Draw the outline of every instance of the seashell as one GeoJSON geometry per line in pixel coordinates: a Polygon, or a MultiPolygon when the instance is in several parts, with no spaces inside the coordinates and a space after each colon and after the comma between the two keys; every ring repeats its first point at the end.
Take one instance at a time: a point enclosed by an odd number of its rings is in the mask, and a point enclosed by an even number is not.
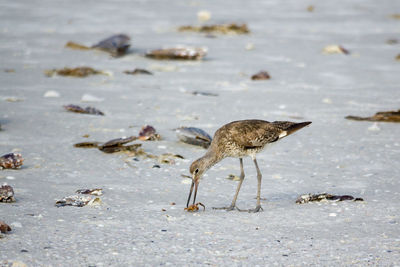
{"type": "Polygon", "coordinates": [[[126,74],[134,75],[141,74],[153,75],[153,73],[147,70],[143,69],[136,68],[132,71],[124,71],[125,75],[126,74]]]}
{"type": "Polygon", "coordinates": [[[317,202],[330,200],[333,201],[343,201],[348,200],[359,201],[363,201],[363,199],[361,198],[354,198],[353,196],[349,195],[334,195],[326,193],[321,193],[323,194],[309,194],[301,195],[296,201],[297,204],[302,204],[310,202],[317,202]]]}
{"type": "Polygon", "coordinates": [[[248,34],[250,31],[245,23],[240,25],[235,23],[230,23],[232,24],[218,24],[214,25],[194,26],[182,26],[177,29],[180,31],[188,31],[204,33],[209,33],[230,34],[248,34]]]}
{"type": "Polygon", "coordinates": [[[149,141],[160,140],[161,138],[161,136],[160,135],[156,133],[156,131],[154,127],[149,125],[145,125],[143,126],[142,126],[141,130],[140,130],[138,138],[143,141],[149,141]]]}
{"type": "Polygon", "coordinates": [[[14,190],[13,189],[10,185],[5,184],[1,186],[0,187],[0,202],[7,202],[5,203],[15,202],[14,194],[14,190]]]}
{"type": "Polygon", "coordinates": [[[59,69],[45,70],[44,72],[46,76],[50,77],[55,75],[76,77],[82,78],[87,76],[92,75],[100,74],[107,75],[105,72],[93,69],[94,68],[82,66],[84,67],[78,67],[74,68],[64,67],[63,69],[59,69]]]}
{"type": "Polygon", "coordinates": [[[23,164],[24,159],[23,159],[21,154],[17,153],[9,153],[0,157],[0,169],[13,169],[20,168],[23,164]]]}
{"type": "Polygon", "coordinates": [[[264,71],[260,71],[259,73],[252,75],[251,79],[254,80],[267,80],[271,78],[269,74],[267,73],[269,72],[264,71]]]}
{"type": "Polygon", "coordinates": [[[55,206],[57,207],[70,206],[82,207],[88,205],[92,200],[92,202],[95,201],[96,198],[95,198],[91,196],[87,196],[71,195],[73,196],[69,196],[57,201],[56,202],[55,206]]]}
{"type": "Polygon", "coordinates": [[[212,139],[212,137],[207,133],[203,130],[198,128],[192,127],[182,127],[175,129],[176,132],[179,140],[182,142],[193,145],[201,146],[205,148],[208,148],[211,143],[212,139]]]}
{"type": "Polygon", "coordinates": [[[98,148],[99,144],[102,144],[99,142],[80,142],[82,143],[78,143],[74,144],[74,147],[81,148],[98,148]]]}
{"type": "Polygon", "coordinates": [[[174,48],[167,48],[163,49],[153,50],[147,53],[146,52],[146,56],[151,58],[158,59],[171,59],[192,60],[197,60],[201,59],[207,54],[207,50],[205,48],[187,47],[176,47],[174,48]]]}
{"type": "Polygon", "coordinates": [[[76,192],[76,193],[81,194],[88,194],[97,196],[101,196],[103,193],[102,194],[102,190],[101,188],[98,188],[94,189],[78,189],[76,192]]]}
{"type": "Polygon", "coordinates": [[[2,233],[6,233],[10,231],[11,231],[11,227],[4,222],[2,221],[0,221],[0,232],[2,233]]]}
{"type": "Polygon", "coordinates": [[[66,49],[67,48],[69,48],[75,50],[90,50],[91,48],[81,44],[71,41],[70,41],[65,44],[66,49]]]}
{"type": "Polygon", "coordinates": [[[378,112],[374,115],[370,117],[366,117],[350,116],[345,117],[346,119],[364,121],[371,121],[390,122],[400,122],[400,109],[396,111],[392,111],[378,112]]]}
{"type": "Polygon", "coordinates": [[[93,107],[88,106],[90,107],[83,108],[77,105],[69,104],[70,105],[62,106],[68,111],[78,113],[88,114],[95,115],[99,115],[104,116],[104,113],[101,111],[93,107]]]}
{"type": "Polygon", "coordinates": [[[324,47],[322,52],[325,54],[350,54],[349,50],[348,50],[343,47],[339,45],[329,45],[325,47],[324,47]]]}
{"type": "Polygon", "coordinates": [[[137,139],[137,137],[133,136],[129,136],[131,137],[121,138],[113,139],[102,144],[100,147],[101,148],[116,146],[119,146],[128,143],[137,139]]]}
{"type": "Polygon", "coordinates": [[[118,34],[109,37],[92,46],[92,48],[93,48],[105,51],[110,53],[114,56],[121,56],[127,53],[128,50],[130,46],[130,37],[124,34],[118,34]]]}

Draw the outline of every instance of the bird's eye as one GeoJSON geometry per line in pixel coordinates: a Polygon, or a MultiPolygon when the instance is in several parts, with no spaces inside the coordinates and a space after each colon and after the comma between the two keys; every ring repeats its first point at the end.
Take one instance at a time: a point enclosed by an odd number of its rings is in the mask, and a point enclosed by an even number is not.
{"type": "Polygon", "coordinates": [[[195,172],[196,175],[199,171],[199,169],[196,169],[195,172]]]}

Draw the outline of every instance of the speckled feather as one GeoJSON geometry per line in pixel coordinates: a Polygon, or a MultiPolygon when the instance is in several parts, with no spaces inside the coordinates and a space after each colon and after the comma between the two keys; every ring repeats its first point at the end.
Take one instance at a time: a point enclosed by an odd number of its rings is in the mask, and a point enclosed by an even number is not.
{"type": "Polygon", "coordinates": [[[211,146],[213,150],[223,151],[223,157],[240,157],[260,152],[267,144],[275,142],[280,139],[309,124],[308,122],[302,123],[297,123],[285,121],[277,121],[271,122],[260,120],[243,120],[241,121],[236,121],[226,124],[216,131],[211,146]]]}
{"type": "Polygon", "coordinates": [[[255,154],[263,150],[267,144],[273,143],[282,138],[293,133],[298,130],[310,124],[312,122],[302,122],[298,123],[286,121],[277,121],[271,122],[260,120],[242,120],[240,121],[235,121],[227,124],[218,129],[215,134],[208,150],[204,156],[194,161],[190,167],[190,172],[193,173],[197,168],[199,176],[216,163],[227,157],[244,157],[246,156],[255,157],[255,154]]]}

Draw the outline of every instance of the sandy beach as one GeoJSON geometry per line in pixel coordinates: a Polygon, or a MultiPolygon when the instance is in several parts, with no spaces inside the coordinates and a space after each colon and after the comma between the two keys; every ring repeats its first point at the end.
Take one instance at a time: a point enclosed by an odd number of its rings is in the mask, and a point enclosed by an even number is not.
{"type": "MultiPolygon", "coordinates": [[[[12,152],[21,154],[25,161],[21,169],[0,169],[0,185],[6,183],[14,188],[16,203],[0,203],[0,220],[8,224],[13,230],[0,236],[0,266],[228,266],[400,266],[400,125],[396,123],[346,120],[347,115],[367,117],[379,111],[399,110],[400,106],[400,61],[395,59],[400,53],[400,2],[387,0],[315,1],[186,1],[28,1],[0,1],[0,156],[12,152]],[[191,162],[205,154],[205,148],[180,142],[174,129],[184,126],[201,128],[212,136],[217,129],[228,122],[243,119],[260,119],[270,121],[312,121],[311,125],[269,147],[257,157],[263,176],[261,195],[263,211],[258,213],[216,210],[211,208],[230,205],[238,181],[227,179],[230,174],[240,175],[239,159],[225,159],[209,170],[200,183],[197,198],[207,209],[192,213],[184,211],[191,181],[187,176],[191,162]],[[154,141],[135,140],[131,144],[141,144],[142,154],[130,152],[104,153],[98,149],[75,148],[73,144],[90,141],[105,142],[112,139],[138,135],[143,125],[152,125],[162,139],[154,141]],[[125,34],[131,38],[128,53],[118,58],[99,50],[75,50],[64,47],[69,40],[89,47],[114,34],[125,34]],[[201,60],[160,60],[144,57],[149,50],[178,46],[206,48],[207,55],[201,60]],[[55,207],[56,201],[74,194],[77,189],[101,188],[100,205],[55,207]],[[182,32],[177,29],[185,25],[197,26],[229,23],[246,24],[250,32],[246,34],[182,32]],[[296,199],[303,194],[324,192],[337,195],[352,195],[365,201],[330,201],[296,204],[296,199]],[[78,67],[88,66],[104,73],[82,78],[44,75],[46,70],[78,67]],[[93,107],[104,112],[104,116],[68,112],[63,106],[70,104],[93,107]],[[267,71],[271,79],[252,81],[251,76],[263,70],[267,71]],[[143,68],[153,74],[127,75],[124,71],[143,68]],[[330,45],[340,50],[332,53],[323,49],[330,45]]],[[[246,175],[237,204],[242,209],[255,208],[257,186],[256,171],[250,158],[244,158],[244,168],[246,175]]]]}

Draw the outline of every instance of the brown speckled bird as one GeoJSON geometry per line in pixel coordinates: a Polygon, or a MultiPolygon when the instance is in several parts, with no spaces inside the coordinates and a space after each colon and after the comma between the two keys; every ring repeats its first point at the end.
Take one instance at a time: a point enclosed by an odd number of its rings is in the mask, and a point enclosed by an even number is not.
{"type": "Polygon", "coordinates": [[[215,134],[208,150],[204,156],[194,161],[189,168],[192,175],[192,182],[187,203],[188,208],[193,190],[195,187],[193,205],[195,203],[199,181],[202,175],[211,167],[226,157],[234,157],[239,158],[241,171],[240,178],[237,189],[230,207],[216,208],[219,209],[231,210],[236,209],[241,210],[236,207],[236,202],[240,188],[245,176],[243,166],[243,156],[249,156],[252,158],[256,168],[258,181],[257,196],[257,204],[255,208],[247,211],[252,212],[257,212],[261,210],[260,199],[261,183],[262,175],[258,166],[256,158],[256,154],[263,150],[269,144],[279,140],[312,123],[310,122],[302,122],[298,123],[286,121],[277,121],[271,122],[260,120],[243,120],[231,122],[218,129],[215,134]]]}

